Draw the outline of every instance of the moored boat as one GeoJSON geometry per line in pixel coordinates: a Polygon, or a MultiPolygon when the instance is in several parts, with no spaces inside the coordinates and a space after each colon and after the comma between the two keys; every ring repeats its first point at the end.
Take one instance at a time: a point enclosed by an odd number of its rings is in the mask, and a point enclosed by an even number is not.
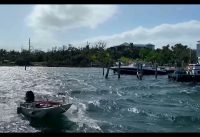
{"type": "Polygon", "coordinates": [[[178,82],[200,82],[200,64],[190,64],[184,69],[179,69],[177,70],[173,73],[168,75],[168,78],[172,80],[174,80],[178,82]]]}
{"type": "MultiPolygon", "coordinates": [[[[136,75],[137,75],[138,68],[136,64],[130,64],[132,65],[125,66],[121,66],[120,69],[120,74],[136,75]]],[[[156,69],[155,67],[150,66],[143,64],[142,65],[142,71],[143,75],[155,75],[156,69]]],[[[162,69],[158,67],[157,70],[157,75],[166,75],[173,72],[175,70],[170,70],[162,69]]],[[[112,69],[114,73],[117,72],[119,67],[117,66],[113,66],[115,67],[110,67],[111,71],[112,69]]]]}

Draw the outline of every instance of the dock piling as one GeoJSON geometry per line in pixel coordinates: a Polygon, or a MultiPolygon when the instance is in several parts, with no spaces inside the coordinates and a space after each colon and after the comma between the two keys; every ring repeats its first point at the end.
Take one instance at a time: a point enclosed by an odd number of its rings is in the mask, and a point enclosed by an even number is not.
{"type": "Polygon", "coordinates": [[[121,62],[119,60],[118,69],[118,80],[120,77],[120,72],[121,62]]]}
{"type": "Polygon", "coordinates": [[[156,68],[155,73],[155,77],[157,80],[157,64],[155,64],[155,70],[156,68]]]}
{"type": "Polygon", "coordinates": [[[104,75],[104,65],[103,67],[103,77],[104,75]]]}
{"type": "Polygon", "coordinates": [[[143,71],[142,68],[143,70],[143,65],[141,63],[140,70],[140,80],[142,80],[143,75],[143,71]]]}
{"type": "Polygon", "coordinates": [[[138,79],[139,79],[138,75],[139,77],[139,64],[137,62],[137,74],[136,75],[138,79]]]}
{"type": "Polygon", "coordinates": [[[139,80],[142,80],[143,73],[142,72],[142,64],[138,64],[137,67],[137,75],[136,75],[139,80]]]}
{"type": "Polygon", "coordinates": [[[107,79],[108,77],[109,72],[109,68],[108,66],[107,71],[105,78],[107,79]]]}

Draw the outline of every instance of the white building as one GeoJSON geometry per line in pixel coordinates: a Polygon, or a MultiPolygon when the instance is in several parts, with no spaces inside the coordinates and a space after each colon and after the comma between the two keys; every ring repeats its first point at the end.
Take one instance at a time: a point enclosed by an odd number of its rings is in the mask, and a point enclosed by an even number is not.
{"type": "Polygon", "coordinates": [[[197,41],[197,49],[196,47],[197,51],[198,64],[200,64],[200,41],[197,41]]]}
{"type": "Polygon", "coordinates": [[[141,48],[146,48],[150,49],[155,50],[155,45],[149,43],[147,44],[140,44],[128,43],[126,42],[121,44],[117,46],[114,47],[117,47],[124,46],[128,47],[132,45],[134,46],[132,47],[141,48]]]}
{"type": "Polygon", "coordinates": [[[150,49],[155,50],[155,45],[148,43],[150,44],[132,44],[136,47],[141,48],[146,48],[150,49]]]}

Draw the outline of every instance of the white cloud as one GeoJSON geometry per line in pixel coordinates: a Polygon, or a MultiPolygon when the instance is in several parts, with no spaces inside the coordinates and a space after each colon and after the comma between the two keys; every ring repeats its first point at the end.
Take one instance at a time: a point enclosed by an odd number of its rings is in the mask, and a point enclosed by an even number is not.
{"type": "Polygon", "coordinates": [[[84,40],[83,42],[89,41],[91,42],[95,42],[101,40],[107,42],[107,47],[120,44],[125,42],[142,43],[150,43],[155,44],[157,48],[159,48],[168,44],[172,45],[178,43],[186,44],[192,48],[196,48],[196,41],[200,39],[200,21],[194,20],[191,21],[174,24],[162,24],[158,26],[156,26],[152,28],[138,27],[132,30],[123,32],[118,34],[116,34],[109,36],[101,36],[88,39],[84,40]]]}
{"type": "MultiPolygon", "coordinates": [[[[75,33],[74,29],[83,28],[83,27],[92,29],[105,22],[115,14],[118,10],[118,5],[37,5],[25,20],[28,26],[33,29],[34,33],[33,39],[37,42],[36,47],[44,49],[50,48],[55,45],[62,45],[63,43],[56,41],[56,34],[63,32],[69,32],[68,30],[74,31],[72,32],[75,33]]],[[[168,44],[172,45],[178,43],[186,44],[192,48],[196,48],[196,41],[200,39],[200,21],[194,20],[189,21],[177,23],[178,24],[163,24],[150,28],[146,28],[142,26],[139,26],[136,28],[116,34],[110,35],[109,36],[105,35],[97,37],[89,38],[82,41],[69,42],[75,45],[80,43],[80,45],[89,41],[90,43],[95,42],[101,40],[106,42],[108,47],[120,44],[125,42],[142,43],[151,43],[156,45],[156,49],[168,44]]],[[[126,25],[125,23],[121,25],[126,25]]]]}
{"type": "Polygon", "coordinates": [[[55,45],[61,45],[61,44],[56,38],[56,34],[59,33],[69,30],[86,27],[92,29],[103,23],[113,16],[117,11],[117,6],[111,5],[36,5],[38,6],[34,6],[33,11],[27,16],[25,20],[27,25],[33,30],[33,36],[30,38],[35,40],[34,48],[46,49],[50,48],[55,45]]]}
{"type": "Polygon", "coordinates": [[[115,14],[117,10],[117,6],[109,5],[39,5],[35,6],[32,12],[27,18],[27,24],[31,27],[35,29],[44,30],[52,30],[50,31],[56,30],[71,29],[83,27],[95,28],[96,27],[107,20],[115,14]]]}

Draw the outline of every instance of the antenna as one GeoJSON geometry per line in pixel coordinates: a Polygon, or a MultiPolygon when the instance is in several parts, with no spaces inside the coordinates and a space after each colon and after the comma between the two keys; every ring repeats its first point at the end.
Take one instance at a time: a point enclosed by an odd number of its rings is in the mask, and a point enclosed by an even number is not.
{"type": "Polygon", "coordinates": [[[30,37],[29,39],[29,54],[30,52],[30,37]]]}
{"type": "Polygon", "coordinates": [[[87,41],[87,42],[88,47],[90,43],[87,41]]]}
{"type": "Polygon", "coordinates": [[[21,53],[23,50],[23,43],[21,46],[21,53]]]}

